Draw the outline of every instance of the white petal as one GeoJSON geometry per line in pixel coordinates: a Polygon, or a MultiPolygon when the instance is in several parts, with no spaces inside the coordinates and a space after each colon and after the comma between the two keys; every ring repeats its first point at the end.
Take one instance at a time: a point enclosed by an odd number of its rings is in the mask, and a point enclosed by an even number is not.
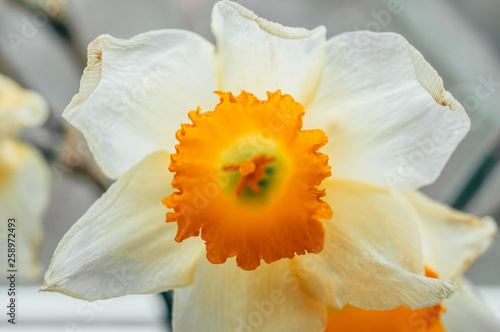
{"type": "Polygon", "coordinates": [[[177,228],[176,224],[165,224],[166,209],[160,201],[173,192],[170,183],[173,176],[168,172],[169,156],[164,152],[157,152],[147,158],[117,180],[108,190],[67,233],[58,245],[45,279],[44,291],[57,291],[71,296],[88,300],[94,300],[120,296],[128,294],[153,293],[176,287],[188,285],[192,282],[194,268],[204,248],[202,240],[193,237],[181,243],[174,242],[174,238],[177,228]]]}
{"type": "Polygon", "coordinates": [[[433,182],[440,173],[449,157],[470,128],[470,122],[462,107],[443,87],[442,80],[422,56],[399,35],[388,33],[355,32],[338,35],[327,42],[327,61],[322,81],[315,99],[304,117],[305,127],[318,127],[325,130],[329,138],[329,142],[325,149],[331,160],[335,177],[352,179],[390,187],[416,188],[433,182]]]}
{"type": "Polygon", "coordinates": [[[495,221],[491,217],[478,218],[450,208],[445,205],[430,199],[420,192],[404,192],[407,198],[413,206],[418,215],[423,233],[422,239],[425,264],[435,271],[443,279],[454,279],[468,268],[476,258],[484,252],[491,243],[497,229],[495,221]]]}
{"type": "Polygon", "coordinates": [[[325,41],[326,29],[322,26],[310,31],[300,28],[289,28],[260,18],[252,12],[237,3],[226,1],[220,1],[214,6],[212,16],[212,29],[217,41],[218,58],[217,58],[222,91],[230,91],[238,95],[242,89],[254,94],[261,99],[266,97],[266,91],[274,92],[279,89],[284,93],[290,94],[297,101],[305,105],[311,101],[319,83],[325,59],[325,41]]]}
{"type": "MultiPolygon", "coordinates": [[[[50,175],[48,165],[38,151],[29,146],[10,140],[4,140],[0,145],[0,217],[4,224],[0,231],[0,242],[3,252],[7,253],[7,243],[8,239],[7,222],[9,218],[14,218],[15,238],[10,237],[15,243],[16,248],[15,267],[19,275],[32,279],[40,278],[42,274],[39,259],[39,251],[42,239],[42,218],[48,203],[50,192],[50,175]]],[[[3,271],[7,271],[7,256],[0,265],[3,271]]]]}
{"type": "Polygon", "coordinates": [[[177,332],[187,332],[203,330],[209,331],[228,332],[239,331],[244,332],[273,331],[300,331],[323,332],[326,324],[326,307],[317,302],[303,291],[300,285],[300,281],[293,271],[290,260],[284,259],[268,264],[263,264],[253,271],[245,271],[237,267],[234,259],[230,259],[225,264],[215,265],[202,258],[198,267],[193,285],[186,288],[175,289],[174,294],[173,329],[177,332]]]}
{"type": "Polygon", "coordinates": [[[111,177],[116,177],[129,169],[146,156],[155,151],[162,150],[173,152],[176,143],[175,134],[181,123],[189,121],[186,113],[200,106],[204,110],[212,110],[219,100],[213,93],[216,87],[214,56],[214,47],[201,37],[185,31],[173,30],[147,32],[128,40],[121,40],[105,35],[101,36],[89,45],[88,54],[88,64],[81,81],[80,91],[73,99],[62,115],[84,134],[98,163],[106,174],[111,177]]]}
{"type": "Polygon", "coordinates": [[[473,288],[471,283],[464,279],[459,281],[459,288],[455,294],[445,304],[447,311],[441,317],[447,331],[454,332],[495,332],[500,331],[500,321],[493,314],[483,303],[473,288]]]}
{"type": "Polygon", "coordinates": [[[433,279],[424,277],[424,264],[422,259],[417,221],[409,204],[386,190],[359,183],[335,180],[328,186],[326,198],[333,210],[333,219],[325,222],[325,247],[320,254],[299,256],[295,258],[299,272],[307,289],[320,301],[332,307],[340,309],[347,303],[363,309],[389,310],[403,304],[413,309],[436,304],[455,290],[455,284],[450,281],[433,279]]]}

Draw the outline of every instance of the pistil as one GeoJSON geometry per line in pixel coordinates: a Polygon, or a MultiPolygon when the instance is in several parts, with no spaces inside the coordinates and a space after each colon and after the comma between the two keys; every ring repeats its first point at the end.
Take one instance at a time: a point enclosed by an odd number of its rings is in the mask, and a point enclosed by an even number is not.
{"type": "Polygon", "coordinates": [[[242,195],[244,188],[248,185],[250,189],[257,193],[261,191],[261,187],[259,185],[259,181],[264,177],[267,165],[267,164],[275,161],[275,157],[268,157],[264,154],[260,154],[249,160],[245,160],[239,163],[225,165],[222,169],[224,171],[240,171],[240,176],[236,188],[236,194],[239,198],[242,195]]]}

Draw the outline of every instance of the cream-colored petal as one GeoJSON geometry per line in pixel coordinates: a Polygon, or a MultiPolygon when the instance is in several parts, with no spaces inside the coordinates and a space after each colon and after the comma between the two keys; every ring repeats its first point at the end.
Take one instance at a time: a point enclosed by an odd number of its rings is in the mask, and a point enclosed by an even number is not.
{"type": "Polygon", "coordinates": [[[148,157],[118,179],[108,190],[65,235],[58,246],[46,275],[42,291],[56,291],[78,298],[93,300],[115,297],[128,294],[153,293],[176,287],[189,285],[192,281],[195,266],[204,249],[203,242],[198,238],[192,238],[179,243],[174,241],[177,228],[175,224],[165,222],[166,209],[161,202],[162,198],[171,194],[172,190],[170,183],[173,175],[168,171],[169,157],[167,153],[159,151],[148,157]]]}
{"type": "Polygon", "coordinates": [[[264,264],[252,271],[245,271],[237,267],[235,259],[229,259],[226,263],[219,265],[211,264],[204,257],[200,262],[195,275],[195,281],[190,287],[175,289],[174,294],[173,329],[177,332],[205,331],[230,332],[237,331],[241,332],[280,331],[301,332],[305,331],[316,332],[323,332],[326,324],[326,307],[316,301],[304,292],[300,285],[300,281],[293,271],[290,260],[284,259],[268,264],[264,264]]]}
{"type": "Polygon", "coordinates": [[[266,99],[266,91],[274,92],[279,89],[284,93],[289,94],[297,101],[306,106],[312,99],[320,81],[325,58],[325,42],[326,28],[318,27],[310,31],[302,28],[289,28],[263,19],[244,7],[234,2],[226,1],[220,1],[214,5],[212,16],[212,29],[217,41],[217,61],[220,80],[220,89],[238,94],[243,90],[254,94],[261,99],[266,99]]]}
{"type": "Polygon", "coordinates": [[[0,245],[3,252],[7,254],[8,238],[15,244],[15,259],[14,266],[7,266],[7,257],[1,260],[0,268],[4,271],[11,269],[17,270],[19,276],[37,280],[42,274],[39,258],[39,253],[42,237],[42,220],[50,195],[50,174],[48,165],[39,152],[30,146],[11,140],[0,141],[0,217],[3,222],[3,226],[0,230],[0,245]],[[7,222],[10,217],[15,219],[13,231],[14,236],[8,236],[7,222]]]}
{"type": "Polygon", "coordinates": [[[484,252],[491,243],[497,229],[495,221],[491,217],[478,218],[450,208],[443,204],[432,200],[419,192],[404,192],[405,197],[410,201],[419,217],[422,234],[422,244],[425,264],[435,271],[443,279],[454,279],[468,268],[476,258],[484,252]]]}
{"type": "Polygon", "coordinates": [[[0,135],[3,133],[10,133],[22,127],[31,126],[37,126],[43,124],[46,120],[48,116],[48,106],[45,100],[35,91],[23,89],[16,82],[9,78],[0,74],[0,135]]]}
{"type": "Polygon", "coordinates": [[[461,279],[457,282],[459,287],[455,294],[449,300],[445,302],[446,312],[441,317],[443,323],[447,331],[454,332],[496,332],[500,331],[500,321],[483,303],[474,289],[472,284],[467,279],[461,279]]]}
{"type": "Polygon", "coordinates": [[[307,110],[304,119],[304,126],[324,129],[330,140],[324,150],[330,157],[334,177],[352,179],[387,187],[416,188],[433,182],[440,173],[449,157],[470,128],[470,122],[462,107],[443,87],[442,80],[422,56],[399,35],[391,33],[352,32],[339,35],[327,41],[327,59],[322,81],[312,105],[307,110]]]}
{"type": "Polygon", "coordinates": [[[297,267],[307,289],[320,301],[332,307],[341,308],[347,303],[363,309],[387,310],[402,305],[415,309],[436,304],[455,290],[455,284],[450,281],[433,279],[424,277],[424,263],[422,259],[417,221],[410,205],[404,200],[387,190],[360,183],[342,180],[327,181],[327,194],[325,198],[333,210],[333,218],[325,223],[325,248],[317,255],[310,254],[296,257],[297,267]]]}
{"type": "Polygon", "coordinates": [[[162,150],[173,152],[176,143],[175,134],[181,124],[189,121],[187,114],[199,106],[204,110],[212,110],[219,100],[213,93],[217,86],[215,75],[214,46],[199,36],[186,31],[174,30],[161,30],[141,34],[129,40],[117,39],[104,34],[90,44],[88,50],[88,64],[81,81],[80,90],[65,110],[63,116],[84,134],[98,163],[107,175],[114,178],[125,172],[146,156],[155,151],[162,150]]]}

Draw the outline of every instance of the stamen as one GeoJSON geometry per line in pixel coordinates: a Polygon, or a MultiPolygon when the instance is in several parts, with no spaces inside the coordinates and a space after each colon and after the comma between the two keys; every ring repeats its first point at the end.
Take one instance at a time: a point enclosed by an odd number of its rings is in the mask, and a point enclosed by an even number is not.
{"type": "Polygon", "coordinates": [[[268,157],[264,154],[260,154],[249,160],[245,160],[239,163],[226,165],[222,167],[222,171],[235,171],[239,170],[241,175],[236,188],[236,194],[239,198],[242,194],[244,189],[247,184],[250,188],[250,189],[257,193],[261,191],[261,188],[258,183],[264,177],[266,170],[267,164],[275,161],[275,157],[268,157]]]}

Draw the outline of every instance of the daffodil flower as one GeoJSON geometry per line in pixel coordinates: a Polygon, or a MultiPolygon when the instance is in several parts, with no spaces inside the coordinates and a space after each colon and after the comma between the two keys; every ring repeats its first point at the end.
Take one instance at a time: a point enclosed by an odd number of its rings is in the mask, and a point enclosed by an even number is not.
{"type": "Polygon", "coordinates": [[[10,261],[5,256],[0,266],[4,272],[8,270],[16,270],[19,276],[32,279],[40,278],[42,273],[39,261],[39,249],[42,238],[42,217],[48,202],[50,191],[50,175],[48,166],[43,157],[35,148],[19,140],[16,135],[19,129],[23,127],[40,125],[44,122],[48,114],[48,108],[46,102],[35,92],[23,89],[12,80],[0,74],[0,218],[2,226],[0,228],[0,242],[4,253],[11,252],[10,261]],[[9,226],[9,221],[13,226],[9,226]]]}
{"type": "Polygon", "coordinates": [[[436,305],[457,288],[449,278],[483,250],[495,225],[488,219],[455,220],[450,210],[433,218],[431,205],[410,198],[415,190],[434,181],[469,127],[470,122],[462,106],[445,89],[437,73],[406,40],[397,34],[361,32],[346,33],[327,40],[324,26],[313,29],[290,28],[266,21],[240,5],[223,0],[213,6],[212,25],[217,47],[195,34],[179,30],[152,31],[124,41],[103,34],[88,46],[88,65],[83,74],[80,90],[65,111],[63,116],[84,134],[103,173],[117,180],[63,238],[55,252],[42,289],[89,300],[175,289],[173,325],[175,331],[324,331],[327,307],[342,308],[346,303],[363,309],[387,310],[402,305],[414,309],[436,305]],[[440,263],[451,266],[439,279],[425,276],[425,265],[437,270],[440,263]],[[445,250],[450,256],[446,262],[434,260],[433,250],[445,250]]]}

